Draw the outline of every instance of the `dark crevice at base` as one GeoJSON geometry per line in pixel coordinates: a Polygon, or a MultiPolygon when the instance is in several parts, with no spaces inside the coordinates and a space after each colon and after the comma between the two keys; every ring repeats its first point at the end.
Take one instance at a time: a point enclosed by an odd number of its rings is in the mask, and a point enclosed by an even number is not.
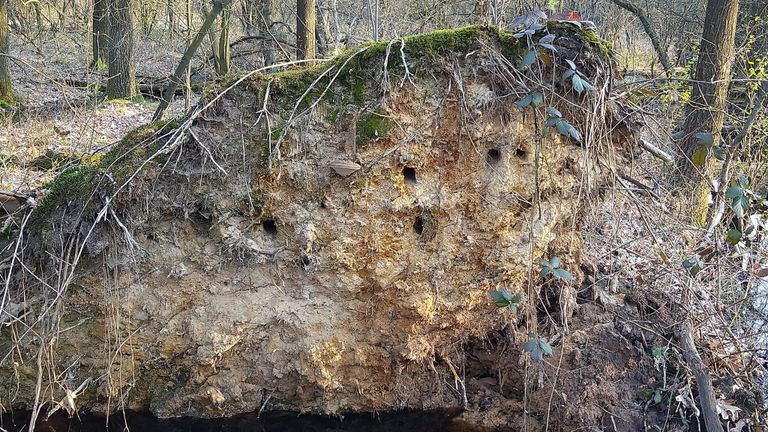
{"type": "MultiPolygon", "coordinates": [[[[65,413],[55,413],[49,420],[38,419],[35,430],[42,432],[85,432],[124,431],[127,425],[129,431],[152,432],[329,432],[359,431],[363,432],[416,431],[464,431],[468,432],[484,430],[470,427],[454,418],[460,411],[396,411],[390,412],[348,414],[336,417],[316,415],[304,415],[293,412],[275,412],[263,413],[260,417],[256,413],[244,414],[226,418],[204,419],[184,417],[168,419],[160,419],[146,412],[126,412],[124,417],[121,412],[111,416],[107,424],[104,417],[86,413],[80,413],[79,418],[68,419],[65,413]]],[[[10,432],[28,431],[30,412],[4,413],[1,418],[0,427],[10,432]]]]}

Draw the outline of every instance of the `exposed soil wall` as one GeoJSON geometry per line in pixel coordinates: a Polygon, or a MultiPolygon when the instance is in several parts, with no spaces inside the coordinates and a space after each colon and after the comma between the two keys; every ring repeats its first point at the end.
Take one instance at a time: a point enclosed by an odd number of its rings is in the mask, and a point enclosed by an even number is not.
{"type": "MultiPolygon", "coordinates": [[[[612,65],[603,44],[591,33],[566,24],[550,23],[557,52],[538,46],[538,61],[525,67],[526,48],[545,33],[519,39],[502,30],[471,27],[364,46],[318,66],[224,83],[202,103],[205,109],[179,123],[149,125],[129,136],[97,164],[73,169],[58,178],[23,226],[4,239],[16,256],[5,255],[4,268],[12,270],[0,333],[0,405],[33,407],[45,401],[66,401],[67,389],[77,406],[107,413],[121,408],[148,409],[160,416],[226,416],[268,408],[323,413],[401,409],[479,408],[477,380],[467,374],[477,356],[467,351],[492,335],[502,335],[523,369],[519,348],[536,325],[537,306],[565,329],[576,305],[575,286],[581,278],[578,227],[582,210],[610,176],[612,163],[624,153],[627,134],[608,96],[612,65]],[[556,257],[578,278],[575,282],[541,280],[538,259],[556,257]],[[555,107],[580,133],[579,140],[545,129],[545,106],[555,107]],[[495,307],[488,293],[502,288],[524,294],[517,315],[495,307]],[[572,60],[596,90],[578,93],[559,77],[570,67],[563,59],[572,60]],[[521,107],[520,101],[532,92],[542,93],[542,107],[521,107]]],[[[522,415],[518,402],[507,401],[504,410],[522,415]]]]}

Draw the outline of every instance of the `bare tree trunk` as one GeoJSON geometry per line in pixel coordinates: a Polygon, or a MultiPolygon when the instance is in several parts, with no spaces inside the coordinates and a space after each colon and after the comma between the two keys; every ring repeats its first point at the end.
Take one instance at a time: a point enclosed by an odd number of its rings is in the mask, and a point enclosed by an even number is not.
{"type": "Polygon", "coordinates": [[[613,3],[635,15],[640,21],[646,33],[649,37],[660,62],[666,71],[672,70],[672,65],[669,59],[665,48],[663,47],[659,37],[643,9],[627,0],[612,0],[613,3]]]}
{"type": "Polygon", "coordinates": [[[136,86],[135,67],[133,61],[133,51],[134,33],[131,9],[131,0],[111,0],[109,12],[109,74],[106,92],[109,98],[133,98],[136,94],[136,86]]]}
{"type": "Polygon", "coordinates": [[[369,14],[370,23],[372,32],[372,37],[373,41],[378,42],[379,40],[379,11],[380,7],[379,4],[379,0],[368,0],[367,3],[369,14]]]}
{"type": "Polygon", "coordinates": [[[257,9],[258,16],[257,18],[259,34],[264,40],[264,55],[265,67],[274,64],[274,48],[273,35],[271,34],[270,27],[272,23],[273,12],[275,8],[275,0],[261,0],[259,9],[257,9]]]}
{"type": "Polygon", "coordinates": [[[718,145],[724,120],[724,113],[734,53],[735,34],[739,0],[708,0],[701,46],[690,101],[687,107],[687,113],[683,128],[685,135],[681,142],[682,154],[678,160],[678,166],[686,179],[692,193],[691,215],[694,221],[702,226],[706,225],[708,210],[708,203],[711,189],[709,184],[713,174],[714,162],[709,156],[704,159],[703,165],[697,166],[693,163],[694,155],[701,149],[702,143],[694,136],[700,131],[712,133],[714,147],[718,145]]]}
{"type": "Polygon", "coordinates": [[[473,14],[475,18],[475,23],[482,25],[488,25],[490,22],[490,5],[489,0],[476,0],[475,4],[475,8],[473,14]]]}
{"type": "Polygon", "coordinates": [[[169,40],[173,41],[174,37],[177,32],[176,23],[176,17],[174,5],[174,0],[167,0],[167,10],[168,22],[169,40]]]}
{"type": "MultiPolygon", "coordinates": [[[[230,27],[231,7],[225,6],[221,12],[221,20],[219,24],[213,23],[208,30],[208,36],[211,47],[214,69],[217,75],[223,75],[228,73],[230,64],[229,27],[230,27]]],[[[205,16],[211,15],[203,4],[203,12],[205,16]]]]}
{"type": "Polygon", "coordinates": [[[229,38],[230,31],[232,10],[230,5],[226,5],[221,14],[221,29],[218,40],[218,52],[217,73],[220,75],[224,75],[230,72],[231,59],[229,38]]]}
{"type": "Polygon", "coordinates": [[[174,73],[170,78],[169,83],[163,93],[162,99],[158,107],[153,116],[154,121],[161,119],[164,111],[170,103],[174,96],[179,84],[181,84],[182,78],[190,63],[194,55],[219,14],[224,8],[230,4],[232,0],[223,0],[219,1],[214,1],[211,11],[207,14],[206,18],[194,39],[191,41],[174,73]]]}
{"type": "Polygon", "coordinates": [[[15,93],[13,91],[11,78],[9,68],[9,64],[7,55],[9,50],[9,33],[8,10],[8,0],[0,0],[0,101],[10,104],[14,103],[16,99],[15,93]]]}
{"type": "Polygon", "coordinates": [[[297,59],[301,60],[316,59],[316,43],[315,39],[316,19],[315,0],[297,0],[297,59]]]}
{"type": "MultiPolygon", "coordinates": [[[[191,86],[191,62],[187,62],[184,74],[184,87],[185,111],[189,110],[191,106],[192,89],[191,86]]],[[[186,23],[186,50],[189,50],[192,43],[192,0],[185,0],[186,9],[185,13],[186,23]]]]}
{"type": "Polygon", "coordinates": [[[104,67],[108,62],[108,31],[109,27],[108,22],[108,0],[94,0],[93,4],[92,25],[92,58],[91,67],[104,67]]]}

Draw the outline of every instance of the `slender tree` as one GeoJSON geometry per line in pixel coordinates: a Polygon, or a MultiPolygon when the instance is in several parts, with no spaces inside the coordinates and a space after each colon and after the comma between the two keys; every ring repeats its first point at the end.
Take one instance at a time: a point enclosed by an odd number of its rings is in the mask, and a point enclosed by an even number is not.
{"type": "Polygon", "coordinates": [[[698,157],[707,154],[705,147],[717,146],[720,140],[721,132],[734,52],[736,26],[739,4],[739,0],[709,0],[707,4],[704,27],[700,51],[692,88],[691,102],[688,104],[684,127],[685,134],[681,144],[682,152],[677,164],[687,180],[686,184],[692,192],[693,200],[691,210],[694,221],[703,226],[707,220],[709,196],[711,191],[710,180],[713,176],[714,162],[712,156],[698,157]],[[700,132],[711,134],[711,142],[702,142],[700,132]]]}
{"type": "Polygon", "coordinates": [[[258,23],[259,35],[264,41],[263,53],[266,67],[267,66],[274,64],[274,49],[273,36],[270,29],[272,22],[273,12],[275,8],[275,0],[261,0],[259,3],[259,7],[256,11],[258,15],[257,22],[258,23]]]}
{"type": "Polygon", "coordinates": [[[218,30],[212,26],[209,34],[211,41],[211,45],[214,61],[215,70],[218,75],[224,75],[228,73],[230,69],[231,60],[230,47],[230,33],[232,10],[231,2],[222,8],[218,30]]]}
{"type": "Polygon", "coordinates": [[[202,25],[194,39],[190,42],[182,58],[163,93],[161,101],[153,116],[153,120],[160,120],[163,114],[175,95],[178,86],[182,83],[183,77],[194,55],[219,14],[230,4],[232,0],[214,0],[213,6],[211,10],[207,15],[202,25]]]}
{"type": "Polygon", "coordinates": [[[131,10],[131,0],[109,0],[109,76],[106,90],[108,98],[133,98],[136,94],[136,86],[135,67],[133,61],[133,49],[134,35],[133,20],[131,10]]]}
{"type": "Polygon", "coordinates": [[[108,20],[108,0],[94,0],[93,4],[92,25],[92,60],[91,67],[105,66],[108,62],[108,33],[109,29],[108,20]]]}
{"type": "Polygon", "coordinates": [[[663,46],[661,40],[646,13],[641,7],[628,0],[612,0],[613,3],[635,15],[640,21],[646,33],[650,39],[653,47],[656,52],[660,62],[665,70],[668,71],[672,69],[672,65],[667,54],[666,47],[663,46]]]}
{"type": "Polygon", "coordinates": [[[316,58],[316,0],[297,0],[297,59],[303,60],[316,58]]]}
{"type": "Polygon", "coordinates": [[[10,104],[15,103],[15,94],[13,91],[11,78],[9,68],[7,55],[9,51],[9,33],[8,10],[8,0],[0,0],[0,101],[10,104]]]}
{"type": "Polygon", "coordinates": [[[488,25],[490,22],[490,7],[489,0],[476,0],[473,13],[476,23],[482,25],[488,25]]]}

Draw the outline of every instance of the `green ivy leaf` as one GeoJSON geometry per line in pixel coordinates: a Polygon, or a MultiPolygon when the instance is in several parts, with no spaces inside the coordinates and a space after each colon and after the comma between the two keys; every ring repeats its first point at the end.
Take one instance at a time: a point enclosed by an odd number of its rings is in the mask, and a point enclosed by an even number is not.
{"type": "Polygon", "coordinates": [[[712,148],[713,156],[717,159],[723,162],[726,158],[726,150],[719,146],[712,148]]]}
{"type": "Polygon", "coordinates": [[[549,355],[553,355],[553,349],[549,343],[548,342],[546,338],[540,338],[539,340],[539,344],[543,352],[549,355]]]}
{"type": "Polygon", "coordinates": [[[539,39],[539,44],[550,44],[555,40],[556,36],[555,34],[547,34],[539,39]]]}
{"type": "Polygon", "coordinates": [[[708,155],[708,148],[706,147],[700,147],[692,157],[692,162],[694,165],[700,167],[705,165],[706,159],[708,155]]]}
{"type": "Polygon", "coordinates": [[[553,257],[550,261],[551,267],[555,268],[560,267],[561,263],[561,259],[558,257],[553,257]]]}
{"type": "Polygon", "coordinates": [[[554,126],[555,126],[559,123],[562,122],[562,119],[558,117],[549,117],[545,122],[544,127],[547,128],[554,126]]]}
{"type": "Polygon", "coordinates": [[[732,208],[734,212],[738,218],[743,218],[747,211],[749,207],[749,201],[747,197],[743,194],[733,198],[732,201],[732,208]]]}
{"type": "Polygon", "coordinates": [[[533,334],[529,333],[529,339],[525,343],[522,350],[530,354],[532,361],[539,364],[543,359],[544,355],[551,355],[553,351],[551,346],[545,338],[540,338],[533,334]]]}
{"type": "Polygon", "coordinates": [[[575,127],[570,124],[566,122],[567,126],[568,134],[569,136],[577,141],[581,142],[582,141],[582,137],[581,135],[575,127]]]}
{"type": "Polygon", "coordinates": [[[726,194],[726,196],[730,199],[736,198],[737,197],[743,195],[743,189],[737,186],[731,186],[727,189],[726,194]]]}
{"type": "Polygon", "coordinates": [[[694,258],[685,258],[682,263],[683,266],[693,278],[695,276],[702,270],[701,264],[698,259],[694,258]]]}
{"type": "Polygon", "coordinates": [[[536,91],[531,94],[532,96],[532,105],[534,106],[538,106],[542,104],[543,102],[543,94],[540,92],[536,91]]]}
{"type": "Polygon", "coordinates": [[[507,289],[503,288],[502,290],[495,290],[490,293],[491,298],[496,302],[497,307],[501,308],[510,305],[512,297],[512,295],[507,289]]]}
{"type": "Polygon", "coordinates": [[[714,139],[713,135],[709,132],[705,131],[701,131],[697,133],[696,132],[695,137],[696,139],[703,144],[710,147],[714,145],[714,139]]]}
{"type": "Polygon", "coordinates": [[[517,102],[516,101],[516,105],[520,108],[526,108],[530,106],[533,100],[533,94],[529,94],[517,102]]]}
{"type": "Polygon", "coordinates": [[[744,173],[739,173],[739,175],[737,177],[738,184],[743,188],[745,188],[748,186],[749,182],[749,180],[744,173]]]}
{"type": "Polygon", "coordinates": [[[536,340],[533,338],[529,338],[525,343],[523,347],[524,352],[526,352],[530,353],[534,351],[538,348],[536,340]]]}
{"type": "Polygon", "coordinates": [[[731,244],[734,245],[738,244],[742,237],[742,233],[739,230],[735,229],[730,229],[732,230],[729,230],[726,236],[726,241],[731,244]]]}
{"type": "Polygon", "coordinates": [[[581,94],[584,90],[584,85],[583,87],[582,81],[578,74],[574,74],[572,77],[572,86],[574,90],[575,91],[579,94],[581,94]]]}
{"type": "Polygon", "coordinates": [[[571,273],[564,269],[560,268],[556,268],[552,270],[552,274],[557,278],[566,281],[571,281],[575,279],[573,275],[571,273]]]}
{"type": "Polygon", "coordinates": [[[536,50],[534,49],[529,49],[529,50],[525,56],[523,57],[522,64],[525,67],[531,66],[536,60],[538,56],[536,50]]]}
{"type": "Polygon", "coordinates": [[[562,116],[561,112],[555,108],[553,107],[548,107],[546,110],[546,114],[551,117],[556,117],[561,118],[562,116]]]}

